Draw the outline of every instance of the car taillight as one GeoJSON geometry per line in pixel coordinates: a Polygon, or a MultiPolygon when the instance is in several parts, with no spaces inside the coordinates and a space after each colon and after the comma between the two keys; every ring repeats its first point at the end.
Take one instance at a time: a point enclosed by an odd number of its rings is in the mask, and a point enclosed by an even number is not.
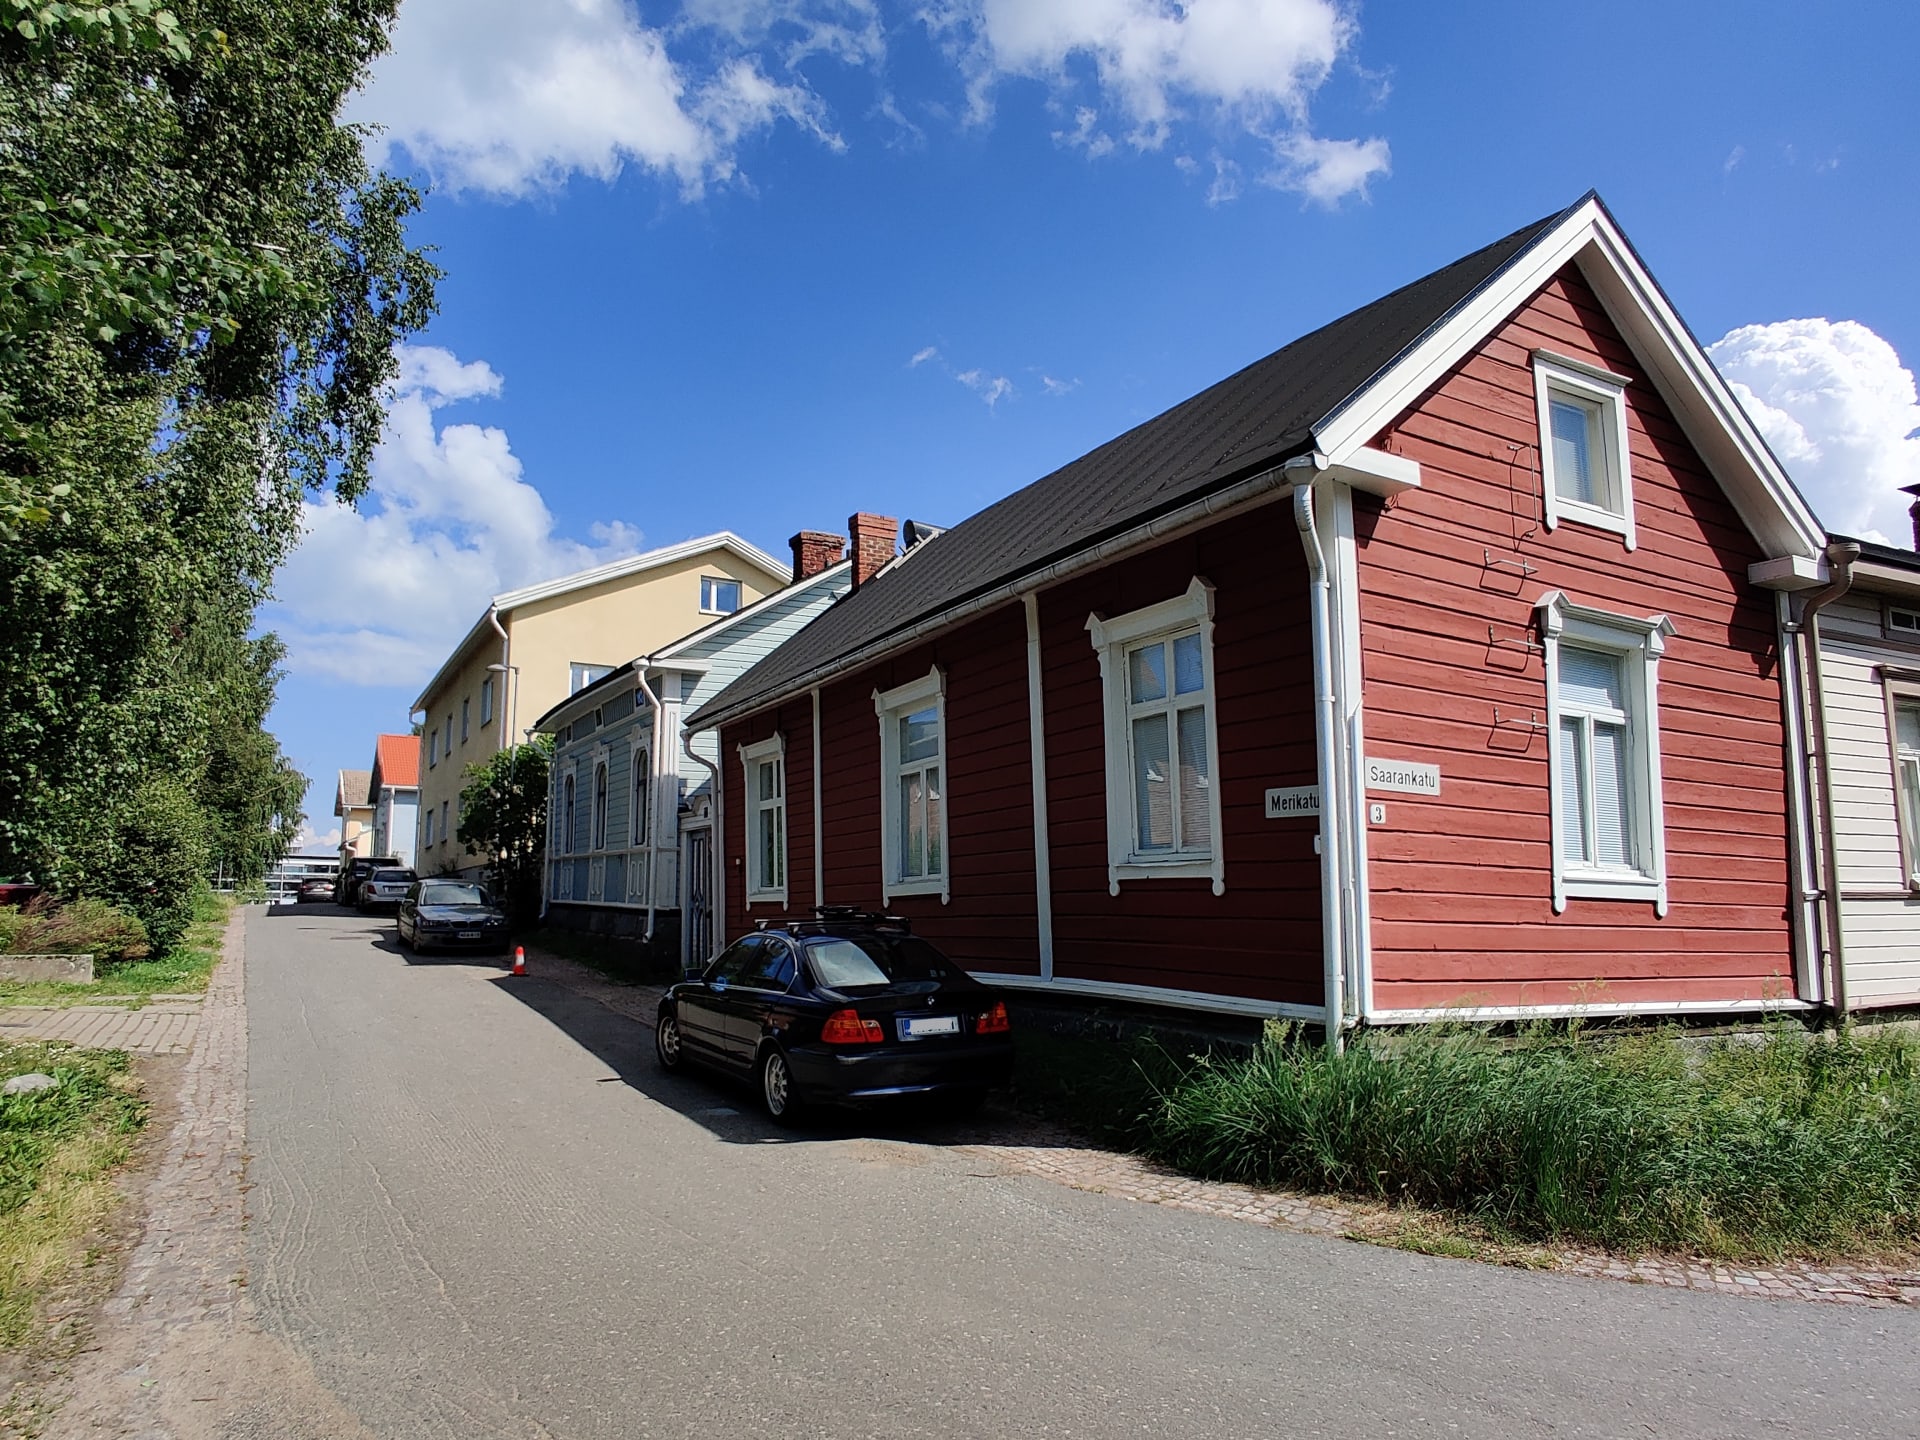
{"type": "Polygon", "coordinates": [[[856,1044],[877,1043],[884,1040],[884,1030],[878,1021],[861,1017],[855,1010],[848,1008],[831,1013],[823,1024],[821,1039],[826,1044],[856,1044]]]}
{"type": "Polygon", "coordinates": [[[995,1002],[991,1009],[977,1017],[974,1025],[975,1033],[980,1034],[1007,1033],[1010,1029],[1010,1022],[1007,1010],[1004,1002],[995,1002]]]}

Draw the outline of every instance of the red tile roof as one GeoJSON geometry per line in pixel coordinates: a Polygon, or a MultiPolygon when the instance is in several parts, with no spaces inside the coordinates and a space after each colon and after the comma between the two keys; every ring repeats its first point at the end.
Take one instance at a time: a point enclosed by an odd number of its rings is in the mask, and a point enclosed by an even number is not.
{"type": "Polygon", "coordinates": [[[375,794],[380,787],[418,788],[420,780],[420,738],[412,734],[383,734],[377,737],[375,761],[373,771],[375,794]]]}

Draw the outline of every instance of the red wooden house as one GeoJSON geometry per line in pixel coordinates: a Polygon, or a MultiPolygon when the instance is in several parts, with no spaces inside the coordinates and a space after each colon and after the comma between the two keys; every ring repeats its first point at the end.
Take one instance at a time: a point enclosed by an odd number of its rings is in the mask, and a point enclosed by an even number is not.
{"type": "Polygon", "coordinates": [[[1799,643],[1783,593],[1818,583],[1824,537],[1817,523],[1597,197],[1592,196],[1320,329],[944,532],[914,526],[896,557],[891,520],[856,515],[856,589],[689,719],[721,732],[724,784],[719,892],[728,935],[827,902],[891,908],[983,977],[1011,986],[1246,1014],[1379,1023],[1443,1016],[1744,1010],[1822,1000],[1809,918],[1800,738],[1790,684],[1799,643]]]}

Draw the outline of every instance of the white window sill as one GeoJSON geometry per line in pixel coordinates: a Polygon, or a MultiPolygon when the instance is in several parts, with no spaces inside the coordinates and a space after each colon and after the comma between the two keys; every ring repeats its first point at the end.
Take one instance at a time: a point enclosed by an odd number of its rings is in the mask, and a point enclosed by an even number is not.
{"type": "Polygon", "coordinates": [[[1653,902],[1663,915],[1666,907],[1666,888],[1664,884],[1643,874],[1602,871],[1569,871],[1562,876],[1558,889],[1561,895],[1568,899],[1594,899],[1653,902]]]}
{"type": "Polygon", "coordinates": [[[885,887],[885,898],[889,901],[898,896],[940,895],[944,902],[947,897],[948,888],[946,880],[940,876],[931,878],[892,882],[885,887]]]}
{"type": "Polygon", "coordinates": [[[749,908],[756,904],[777,905],[785,908],[788,900],[788,893],[785,889],[775,890],[749,891],[745,898],[744,905],[749,908]]]}
{"type": "Polygon", "coordinates": [[[1224,882],[1216,873],[1215,860],[1210,856],[1187,856],[1156,860],[1150,860],[1135,856],[1125,862],[1109,866],[1110,894],[1117,895],[1121,881],[1196,878],[1212,879],[1215,894],[1224,893],[1224,882]]]}
{"type": "Polygon", "coordinates": [[[1628,550],[1635,548],[1632,526],[1626,517],[1599,507],[1556,497],[1555,512],[1549,527],[1562,523],[1571,523],[1608,531],[1623,536],[1628,550]]]}

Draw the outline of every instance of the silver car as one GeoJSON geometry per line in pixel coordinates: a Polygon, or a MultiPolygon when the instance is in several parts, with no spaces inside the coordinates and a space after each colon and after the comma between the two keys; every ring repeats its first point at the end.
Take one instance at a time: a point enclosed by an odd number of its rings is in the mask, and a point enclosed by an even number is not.
{"type": "Polygon", "coordinates": [[[397,909],[401,901],[419,878],[413,869],[400,867],[383,867],[375,871],[362,883],[358,907],[362,912],[380,909],[397,909]]]}

